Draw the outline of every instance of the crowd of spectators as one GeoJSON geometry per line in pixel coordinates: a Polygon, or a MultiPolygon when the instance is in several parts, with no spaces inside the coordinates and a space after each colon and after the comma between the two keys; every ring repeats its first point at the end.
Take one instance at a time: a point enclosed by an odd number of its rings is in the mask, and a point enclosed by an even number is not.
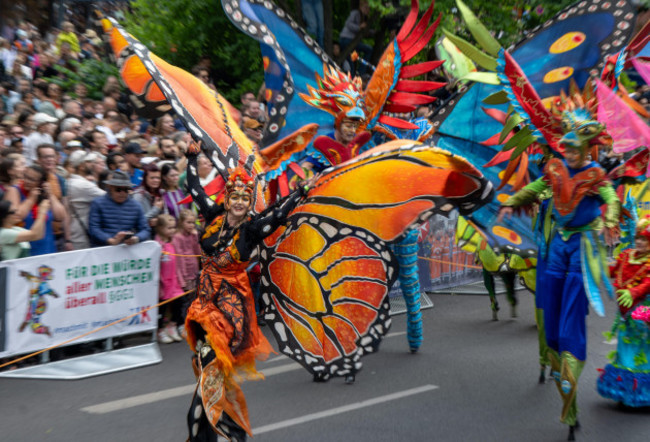
{"type": "MultiPolygon", "coordinates": [[[[43,35],[27,21],[13,22],[8,19],[1,30],[0,45],[0,197],[8,201],[21,219],[18,224],[28,228],[34,222],[39,202],[46,198],[50,203],[44,238],[31,243],[31,256],[124,242],[128,244],[149,239],[158,214],[171,214],[176,220],[187,205],[178,204],[187,195],[179,184],[186,164],[182,153],[190,139],[183,125],[172,115],[166,114],[154,120],[142,120],[135,113],[117,77],[107,76],[100,85],[66,81],[66,69],[76,69],[71,60],[100,59],[103,42],[93,29],[78,29],[69,21],[63,22],[61,28],[43,35]],[[87,95],[90,89],[103,91],[100,99],[92,99],[87,95]],[[121,219],[142,212],[142,219],[121,219]],[[130,186],[125,185],[124,177],[128,178],[130,186]],[[130,210],[137,205],[141,212],[130,210]],[[126,232],[134,234],[125,240],[126,232]],[[109,220],[102,218],[104,212],[109,220]]],[[[266,115],[253,93],[242,96],[243,128],[259,142],[266,115]]],[[[217,175],[208,158],[202,158],[200,173],[206,184],[217,175]]],[[[209,71],[199,63],[193,71],[197,77],[210,84],[209,71]]]]}
{"type": "MultiPolygon", "coordinates": [[[[0,218],[0,259],[12,259],[102,246],[131,245],[155,238],[167,251],[177,247],[180,253],[192,254],[187,259],[179,258],[172,267],[178,267],[178,290],[193,290],[198,269],[198,253],[197,219],[189,204],[180,202],[188,196],[184,187],[186,162],[183,153],[191,138],[180,121],[169,113],[152,120],[143,119],[136,115],[119,79],[114,76],[104,77],[100,85],[70,80],[70,73],[87,59],[102,61],[104,43],[93,29],[79,29],[70,21],[63,22],[60,30],[54,30],[43,35],[27,21],[13,23],[9,19],[0,31],[0,218]],[[101,96],[90,97],[90,90],[101,90],[101,96]],[[174,228],[168,226],[178,226],[177,235],[172,235],[174,228]]],[[[253,92],[247,92],[241,96],[241,128],[257,147],[268,118],[265,109],[253,92]]],[[[160,320],[159,340],[164,343],[178,341],[182,332],[181,307],[176,302],[160,320]]],[[[197,172],[204,187],[214,179],[217,173],[210,160],[202,154],[197,172]]],[[[195,76],[213,88],[209,65],[202,58],[192,70],[195,76]]],[[[161,286],[161,299],[170,291],[161,286]]]]}

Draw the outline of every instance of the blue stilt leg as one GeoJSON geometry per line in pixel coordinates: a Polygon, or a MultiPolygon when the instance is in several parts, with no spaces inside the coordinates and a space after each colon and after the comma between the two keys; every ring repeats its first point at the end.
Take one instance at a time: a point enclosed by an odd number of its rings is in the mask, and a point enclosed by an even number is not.
{"type": "Polygon", "coordinates": [[[411,352],[416,352],[419,348],[422,342],[422,317],[420,309],[420,287],[418,273],[418,247],[417,242],[418,234],[417,230],[411,230],[403,240],[394,246],[394,251],[399,263],[399,277],[400,285],[407,307],[407,338],[411,352]]]}

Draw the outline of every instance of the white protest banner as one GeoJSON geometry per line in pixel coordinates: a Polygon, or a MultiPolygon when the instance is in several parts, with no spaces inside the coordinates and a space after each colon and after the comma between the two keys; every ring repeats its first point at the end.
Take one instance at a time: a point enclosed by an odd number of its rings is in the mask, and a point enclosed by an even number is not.
{"type": "Polygon", "coordinates": [[[56,345],[135,313],[139,313],[134,317],[73,342],[78,343],[157,329],[157,308],[144,313],[145,309],[158,303],[159,275],[161,249],[158,243],[151,241],[132,246],[120,246],[96,248],[27,258],[2,262],[2,266],[7,268],[5,300],[5,345],[0,357],[29,353],[56,345]]]}

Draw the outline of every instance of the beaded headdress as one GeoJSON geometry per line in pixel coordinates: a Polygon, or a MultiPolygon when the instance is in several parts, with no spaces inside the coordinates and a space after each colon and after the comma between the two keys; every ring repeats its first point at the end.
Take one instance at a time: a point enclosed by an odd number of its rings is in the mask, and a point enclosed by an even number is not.
{"type": "Polygon", "coordinates": [[[243,169],[237,167],[230,175],[225,186],[225,196],[226,202],[232,194],[253,196],[255,183],[253,178],[248,175],[243,169]]]}

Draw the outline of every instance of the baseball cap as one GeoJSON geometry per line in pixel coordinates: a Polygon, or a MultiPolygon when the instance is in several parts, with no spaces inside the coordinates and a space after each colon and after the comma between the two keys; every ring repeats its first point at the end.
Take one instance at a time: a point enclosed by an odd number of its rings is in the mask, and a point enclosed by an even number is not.
{"type": "Polygon", "coordinates": [[[145,153],[142,149],[140,144],[138,143],[132,142],[127,144],[124,148],[124,153],[127,154],[141,154],[145,153]]]}
{"type": "Polygon", "coordinates": [[[69,157],[69,162],[72,167],[78,167],[82,162],[87,161],[87,153],[82,150],[78,150],[71,153],[69,157]]]}
{"type": "Polygon", "coordinates": [[[33,122],[36,127],[46,123],[57,123],[58,119],[47,114],[42,112],[37,112],[39,113],[34,114],[32,118],[33,118],[33,122]]]}

